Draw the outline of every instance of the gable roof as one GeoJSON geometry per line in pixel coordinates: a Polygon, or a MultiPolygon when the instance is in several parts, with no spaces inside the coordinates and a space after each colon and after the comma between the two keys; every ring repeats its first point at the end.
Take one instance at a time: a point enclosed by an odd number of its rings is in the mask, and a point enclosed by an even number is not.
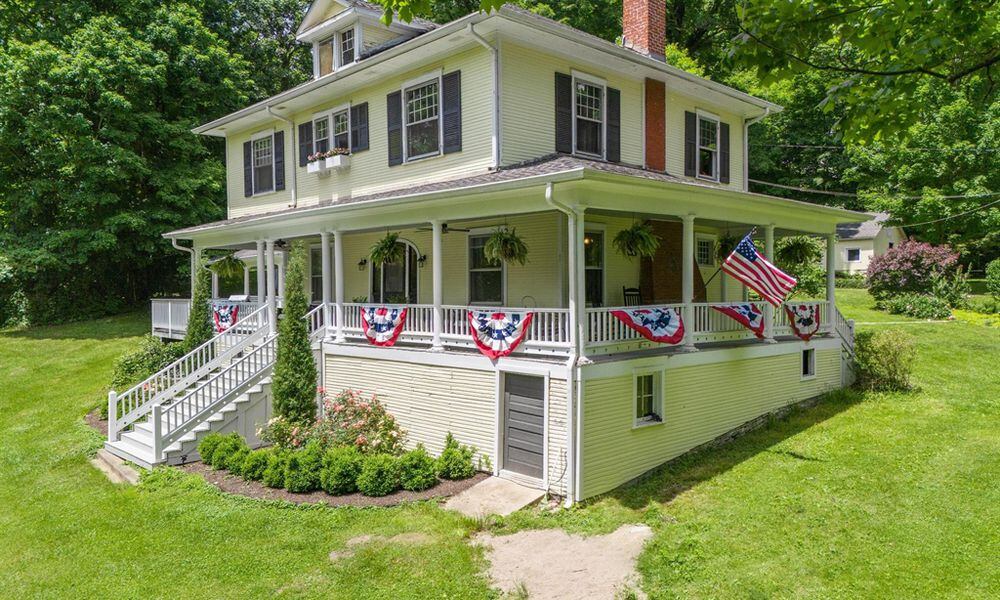
{"type": "MultiPolygon", "coordinates": [[[[300,38],[308,32],[332,21],[348,11],[364,15],[370,18],[379,19],[384,14],[384,10],[380,5],[364,0],[313,0],[302,19],[296,32],[296,37],[300,38]]],[[[435,22],[419,17],[415,17],[409,22],[402,22],[395,17],[391,26],[397,29],[411,30],[417,32],[424,32],[439,27],[435,22]]]]}
{"type": "Polygon", "coordinates": [[[841,224],[837,225],[836,233],[838,240],[854,240],[873,239],[881,232],[884,227],[884,223],[892,217],[888,213],[882,212],[869,212],[874,217],[870,220],[862,222],[841,224]]]}

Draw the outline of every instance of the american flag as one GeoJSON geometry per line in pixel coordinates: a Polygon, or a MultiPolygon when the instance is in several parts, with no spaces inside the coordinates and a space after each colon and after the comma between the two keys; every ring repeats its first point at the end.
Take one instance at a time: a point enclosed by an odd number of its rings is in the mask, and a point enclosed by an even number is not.
{"type": "Polygon", "coordinates": [[[723,263],[722,270],[755,291],[765,300],[775,306],[779,306],[797,283],[795,279],[777,268],[758,252],[751,238],[752,233],[744,237],[723,263]]]}

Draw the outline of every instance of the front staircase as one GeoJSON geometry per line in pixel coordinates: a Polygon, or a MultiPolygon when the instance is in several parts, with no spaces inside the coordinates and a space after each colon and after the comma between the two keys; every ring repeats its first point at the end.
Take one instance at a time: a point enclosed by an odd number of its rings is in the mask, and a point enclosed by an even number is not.
{"type": "MultiPolygon", "coordinates": [[[[169,366],[123,394],[109,393],[109,435],[105,447],[111,453],[146,468],[161,464],[180,464],[198,459],[196,448],[202,437],[210,432],[228,433],[235,430],[253,446],[258,445],[256,429],[271,417],[271,375],[277,354],[277,335],[271,333],[267,309],[265,305],[169,366]]],[[[306,315],[310,337],[315,343],[325,335],[324,310],[321,305],[306,315]]]]}

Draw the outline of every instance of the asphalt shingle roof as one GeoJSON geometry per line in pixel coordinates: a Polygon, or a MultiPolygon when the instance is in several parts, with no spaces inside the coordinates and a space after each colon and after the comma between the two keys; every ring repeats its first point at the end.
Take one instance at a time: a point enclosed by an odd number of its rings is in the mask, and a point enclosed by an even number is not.
{"type": "Polygon", "coordinates": [[[888,213],[881,213],[876,212],[870,213],[873,217],[871,220],[863,222],[842,224],[837,225],[836,235],[839,240],[874,239],[883,228],[883,223],[891,217],[888,213]]]}

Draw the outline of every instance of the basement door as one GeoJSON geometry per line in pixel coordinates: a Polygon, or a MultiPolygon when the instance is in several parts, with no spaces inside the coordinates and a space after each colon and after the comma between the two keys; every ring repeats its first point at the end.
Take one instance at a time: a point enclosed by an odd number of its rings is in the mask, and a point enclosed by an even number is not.
{"type": "Polygon", "coordinates": [[[544,377],[507,373],[504,382],[504,426],[503,469],[509,471],[538,479],[543,477],[544,438],[544,377]]]}

